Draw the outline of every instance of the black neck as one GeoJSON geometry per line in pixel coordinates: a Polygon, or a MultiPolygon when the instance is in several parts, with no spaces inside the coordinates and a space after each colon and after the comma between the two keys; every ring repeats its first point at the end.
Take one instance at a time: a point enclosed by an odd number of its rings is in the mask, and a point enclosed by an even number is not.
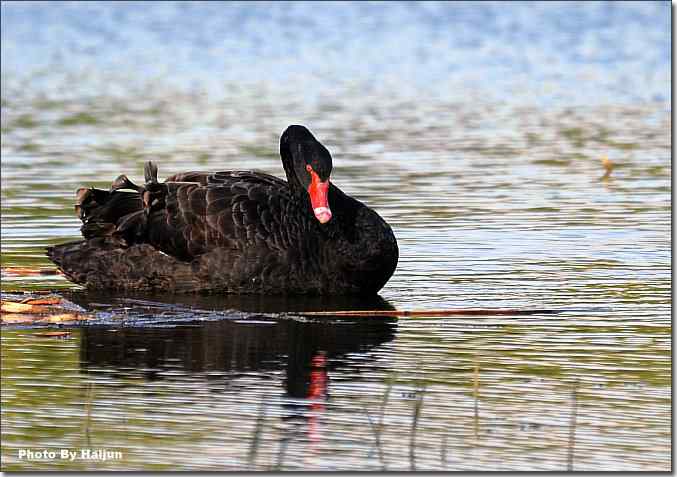
{"type": "Polygon", "coordinates": [[[280,154],[283,166],[287,179],[290,188],[295,195],[299,195],[302,193],[306,193],[296,174],[294,166],[294,159],[291,152],[291,137],[285,133],[280,140],[280,154]]]}

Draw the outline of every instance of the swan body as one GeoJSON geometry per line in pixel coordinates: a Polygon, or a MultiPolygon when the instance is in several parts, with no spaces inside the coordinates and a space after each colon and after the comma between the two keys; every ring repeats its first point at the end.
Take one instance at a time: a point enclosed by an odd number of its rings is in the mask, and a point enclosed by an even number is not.
{"type": "Polygon", "coordinates": [[[162,183],[157,181],[157,168],[152,162],[146,165],[146,185],[138,187],[122,176],[115,181],[109,191],[91,188],[78,190],[76,208],[83,223],[81,230],[85,239],[48,248],[48,255],[70,280],[93,289],[274,294],[375,294],[384,286],[395,270],[398,258],[397,242],[391,228],[375,211],[344,193],[330,181],[331,155],[304,126],[290,126],[281,136],[280,151],[288,181],[263,173],[250,171],[206,172],[185,172],[169,177],[162,183]]]}

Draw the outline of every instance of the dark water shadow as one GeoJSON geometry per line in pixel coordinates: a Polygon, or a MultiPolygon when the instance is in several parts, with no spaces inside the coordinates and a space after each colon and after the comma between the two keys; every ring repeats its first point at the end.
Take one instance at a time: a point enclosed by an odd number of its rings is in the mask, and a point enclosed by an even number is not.
{"type": "Polygon", "coordinates": [[[124,321],[104,320],[99,324],[84,326],[81,330],[81,367],[83,371],[113,369],[123,374],[140,373],[148,380],[169,379],[166,371],[206,374],[209,379],[227,379],[241,372],[285,371],[285,388],[288,397],[308,398],[320,391],[312,389],[313,370],[325,373],[346,364],[345,354],[363,352],[394,339],[397,328],[397,318],[388,316],[351,318],[328,317],[319,319],[307,319],[292,313],[304,311],[359,309],[388,310],[394,308],[380,297],[304,297],[133,295],[94,294],[87,292],[69,293],[68,299],[88,310],[96,310],[98,315],[126,313],[124,321]]]}
{"type": "Polygon", "coordinates": [[[113,328],[107,327],[86,327],[81,330],[81,368],[85,373],[90,370],[113,369],[123,374],[140,373],[148,380],[169,379],[164,372],[170,370],[185,373],[207,373],[208,379],[225,379],[240,372],[284,370],[286,394],[290,397],[304,398],[310,396],[311,371],[320,367],[326,371],[339,368],[347,362],[342,357],[349,353],[365,352],[394,338],[397,330],[396,320],[392,318],[374,320],[350,321],[324,321],[301,322],[293,320],[229,320],[171,327],[146,328],[130,327],[113,328]]]}
{"type": "Polygon", "coordinates": [[[247,313],[274,313],[316,311],[362,310],[394,310],[391,304],[378,295],[368,296],[313,296],[259,295],[207,295],[193,294],[189,295],[129,293],[121,294],[76,290],[63,293],[66,298],[87,309],[91,309],[93,304],[99,307],[107,305],[111,306],[125,303],[131,306],[147,303],[156,304],[163,304],[173,307],[183,306],[204,310],[235,310],[247,313]]]}

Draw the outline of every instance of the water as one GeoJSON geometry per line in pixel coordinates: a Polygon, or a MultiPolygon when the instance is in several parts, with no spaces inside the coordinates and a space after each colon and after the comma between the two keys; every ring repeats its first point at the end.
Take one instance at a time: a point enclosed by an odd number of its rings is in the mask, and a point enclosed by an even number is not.
{"type": "Polygon", "coordinates": [[[121,171],[140,182],[143,162],[157,160],[161,178],[182,170],[256,169],[282,176],[277,150],[278,135],[290,123],[306,124],[334,154],[334,181],[348,193],[371,205],[393,226],[401,251],[398,269],[376,303],[297,299],[109,296],[88,294],[56,276],[3,277],[3,290],[62,290],[70,300],[100,313],[100,325],[72,329],[68,338],[40,337],[44,329],[14,326],[2,328],[2,469],[221,470],[265,469],[306,470],[669,470],[671,465],[670,284],[670,12],[668,3],[502,4],[237,4],[32,4],[2,3],[2,266],[48,267],[44,246],[77,238],[79,224],[73,213],[74,190],[83,185],[106,187],[121,171]],[[568,310],[558,315],[482,317],[310,320],[274,312],[356,308],[413,309],[468,307],[550,308],[568,310]],[[20,460],[19,449],[105,448],[123,455],[107,461],[20,460]],[[605,155],[615,164],[611,176],[603,179],[605,155]]]}

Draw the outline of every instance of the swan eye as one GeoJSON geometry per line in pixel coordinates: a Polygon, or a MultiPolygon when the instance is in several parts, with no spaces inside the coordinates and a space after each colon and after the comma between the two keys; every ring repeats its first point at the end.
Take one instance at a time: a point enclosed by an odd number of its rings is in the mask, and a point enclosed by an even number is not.
{"type": "Polygon", "coordinates": [[[306,165],[306,169],[308,172],[312,172],[313,169],[312,169],[311,165],[306,165]]]}

